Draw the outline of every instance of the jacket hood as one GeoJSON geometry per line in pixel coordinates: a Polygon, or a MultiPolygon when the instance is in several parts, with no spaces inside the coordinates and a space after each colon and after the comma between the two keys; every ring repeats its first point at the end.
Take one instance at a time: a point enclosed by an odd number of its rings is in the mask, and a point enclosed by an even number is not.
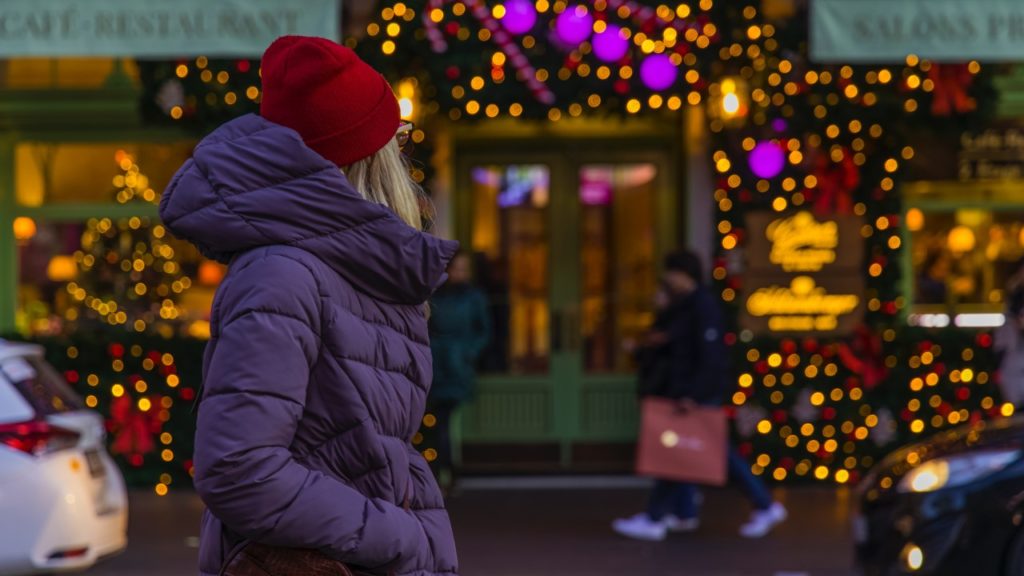
{"type": "Polygon", "coordinates": [[[287,245],[302,248],[318,257],[359,290],[377,299],[398,304],[422,304],[444,280],[446,266],[459,244],[423,233],[406,224],[388,208],[361,198],[337,166],[306,146],[296,131],[250,114],[222,125],[199,143],[191,157],[175,175],[160,200],[160,216],[170,232],[193,243],[207,257],[226,263],[236,254],[268,245],[287,245]]]}

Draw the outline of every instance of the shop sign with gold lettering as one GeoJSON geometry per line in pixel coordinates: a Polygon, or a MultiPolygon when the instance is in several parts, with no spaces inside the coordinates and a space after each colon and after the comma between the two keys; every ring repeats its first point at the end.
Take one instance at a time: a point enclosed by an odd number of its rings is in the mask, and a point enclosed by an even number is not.
{"type": "Polygon", "coordinates": [[[834,216],[820,218],[807,210],[782,215],[768,212],[750,214],[747,219],[747,228],[750,234],[746,249],[746,275],[741,323],[743,328],[759,334],[788,333],[796,332],[838,335],[850,333],[863,318],[863,278],[861,272],[863,253],[863,241],[860,235],[861,220],[853,216],[834,216]]]}
{"type": "Polygon", "coordinates": [[[748,277],[748,289],[742,321],[745,328],[757,333],[810,332],[816,333],[843,334],[851,332],[863,318],[863,279],[832,278],[816,279],[810,276],[797,276],[791,279],[787,277],[748,277]]]}
{"type": "Polygon", "coordinates": [[[747,270],[751,271],[797,273],[816,273],[828,269],[848,269],[853,273],[861,267],[863,251],[863,240],[860,235],[861,220],[853,216],[833,216],[821,220],[809,211],[801,211],[784,215],[760,212],[751,214],[747,219],[747,229],[751,235],[746,251],[747,270]]]}

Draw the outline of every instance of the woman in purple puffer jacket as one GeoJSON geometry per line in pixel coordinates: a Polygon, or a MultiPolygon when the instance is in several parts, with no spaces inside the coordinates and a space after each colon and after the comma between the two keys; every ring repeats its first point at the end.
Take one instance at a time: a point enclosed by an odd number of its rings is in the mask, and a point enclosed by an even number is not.
{"type": "Polygon", "coordinates": [[[208,508],[201,530],[200,575],[217,576],[233,553],[253,542],[265,546],[310,549],[370,573],[425,576],[456,575],[457,563],[452,531],[439,489],[424,459],[410,444],[422,418],[431,376],[431,357],[424,303],[444,279],[444,269],[458,246],[421,232],[420,192],[410,178],[397,142],[402,128],[398,104],[386,80],[347,49],[325,39],[290,36],[275,41],[263,56],[261,116],[248,115],[227,123],[204,139],[164,192],[159,214],[174,234],[195,244],[206,256],[231,265],[213,305],[211,338],[204,360],[205,379],[199,406],[194,460],[196,489],[208,508]]]}

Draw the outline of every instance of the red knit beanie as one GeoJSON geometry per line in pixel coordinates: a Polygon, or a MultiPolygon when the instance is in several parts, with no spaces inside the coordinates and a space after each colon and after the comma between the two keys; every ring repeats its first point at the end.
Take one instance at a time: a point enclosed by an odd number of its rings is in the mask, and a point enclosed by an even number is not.
{"type": "Polygon", "coordinates": [[[373,155],[394,138],[401,121],[398,101],[385,78],[364,62],[351,50],[324,38],[297,36],[283,36],[274,41],[264,53],[261,66],[263,93],[260,112],[267,120],[296,130],[309,147],[339,166],[346,166],[373,155]]]}

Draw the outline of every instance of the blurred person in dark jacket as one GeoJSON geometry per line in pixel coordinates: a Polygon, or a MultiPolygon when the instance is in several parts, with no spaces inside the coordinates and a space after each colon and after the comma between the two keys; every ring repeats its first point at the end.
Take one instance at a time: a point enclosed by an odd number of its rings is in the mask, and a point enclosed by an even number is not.
{"type": "Polygon", "coordinates": [[[671,356],[668,352],[668,332],[672,319],[670,307],[671,297],[667,286],[660,284],[654,298],[655,318],[649,329],[637,339],[630,339],[625,342],[626,351],[633,355],[637,366],[638,394],[641,398],[648,396],[660,396],[664,394],[669,378],[669,371],[671,367],[671,356]]]}
{"type": "Polygon", "coordinates": [[[1007,304],[1004,323],[994,331],[994,349],[999,367],[999,387],[1004,400],[1019,408],[1024,407],[1024,258],[1016,264],[1007,284],[1005,291],[1007,304]]]}
{"type": "Polygon", "coordinates": [[[490,340],[491,326],[487,300],[484,294],[471,283],[472,277],[470,259],[466,253],[460,253],[450,262],[448,282],[431,299],[431,314],[429,322],[434,373],[433,384],[429,397],[432,414],[436,417],[437,443],[437,456],[434,467],[445,489],[450,490],[454,484],[455,474],[453,467],[451,437],[451,418],[456,409],[474,395],[476,365],[478,359],[490,340]]]}
{"type": "MultiPolygon", "coordinates": [[[[641,374],[658,379],[642,383],[640,393],[677,400],[684,410],[697,406],[722,406],[729,379],[727,346],[724,341],[724,323],[718,304],[704,285],[700,258],[690,251],[680,251],[666,256],[663,282],[669,297],[667,307],[657,315],[654,329],[644,339],[650,344],[641,357],[641,374]],[[661,362],[665,368],[656,368],[661,362]]],[[[696,485],[658,479],[649,497],[648,511],[613,522],[613,529],[625,537],[647,540],[664,540],[669,532],[689,532],[700,527],[698,495],[696,485]]],[[[749,465],[735,447],[729,446],[728,469],[730,479],[740,485],[752,502],[754,510],[749,521],[740,528],[741,536],[759,539],[788,517],[785,508],[773,500],[765,484],[753,474],[749,465]]]]}

